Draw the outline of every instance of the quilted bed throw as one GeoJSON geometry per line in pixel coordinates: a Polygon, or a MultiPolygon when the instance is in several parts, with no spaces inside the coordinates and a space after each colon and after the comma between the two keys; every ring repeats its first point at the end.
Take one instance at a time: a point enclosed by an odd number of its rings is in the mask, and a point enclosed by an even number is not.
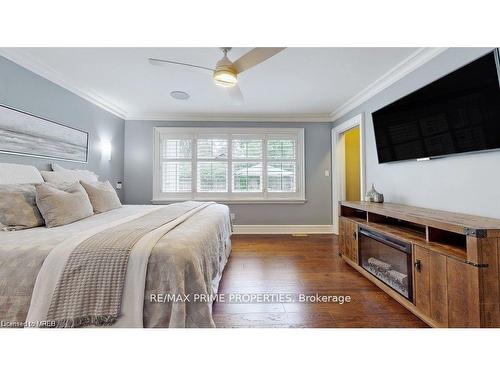
{"type": "Polygon", "coordinates": [[[189,202],[182,211],[172,210],[167,206],[135,219],[104,230],[88,238],[76,246],[71,253],[60,276],[53,294],[47,316],[48,320],[55,322],[55,327],[75,327],[112,325],[120,315],[127,265],[130,252],[139,239],[148,233],[176,219],[180,216],[200,206],[200,202],[189,202]]]}

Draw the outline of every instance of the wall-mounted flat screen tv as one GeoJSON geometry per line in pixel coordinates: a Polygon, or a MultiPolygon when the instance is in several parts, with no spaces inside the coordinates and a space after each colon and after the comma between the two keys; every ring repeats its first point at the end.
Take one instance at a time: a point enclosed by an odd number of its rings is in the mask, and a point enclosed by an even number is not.
{"type": "Polygon", "coordinates": [[[500,91],[499,76],[500,72],[498,48],[491,52],[416,91],[377,111],[372,114],[379,163],[383,163],[403,160],[431,158],[454,154],[496,149],[500,149],[500,91]]]}

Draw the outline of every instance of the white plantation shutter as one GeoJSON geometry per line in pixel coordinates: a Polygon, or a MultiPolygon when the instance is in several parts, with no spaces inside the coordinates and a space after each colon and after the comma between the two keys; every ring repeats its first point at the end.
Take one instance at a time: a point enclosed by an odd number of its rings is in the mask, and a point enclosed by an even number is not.
{"type": "Polygon", "coordinates": [[[192,139],[170,139],[162,136],[160,145],[161,149],[160,153],[161,161],[161,192],[165,193],[190,192],[192,191],[192,139]]]}
{"type": "Polygon", "coordinates": [[[197,139],[197,155],[198,159],[228,159],[228,139],[214,138],[216,139],[197,139]]]}
{"type": "Polygon", "coordinates": [[[232,141],[232,159],[254,159],[258,160],[262,159],[262,139],[255,139],[255,136],[246,136],[251,138],[246,139],[241,135],[235,135],[232,141]]]}
{"type": "Polygon", "coordinates": [[[163,179],[162,190],[164,192],[191,192],[192,188],[192,173],[191,162],[162,162],[162,181],[163,179]]]}
{"type": "Polygon", "coordinates": [[[263,138],[260,139],[254,135],[233,135],[232,142],[232,191],[236,193],[263,193],[263,138]]]}
{"type": "Polygon", "coordinates": [[[233,190],[235,192],[263,192],[263,177],[262,179],[263,172],[262,163],[256,162],[233,162],[232,174],[233,190]]]}
{"type": "Polygon", "coordinates": [[[214,162],[198,161],[197,166],[198,183],[197,184],[199,192],[227,192],[228,190],[227,178],[228,170],[228,166],[227,162],[214,162]]]}
{"type": "Polygon", "coordinates": [[[191,159],[192,155],[192,139],[170,139],[164,138],[162,145],[162,154],[163,158],[168,159],[191,159]]]}
{"type": "Polygon", "coordinates": [[[197,140],[197,191],[205,193],[217,193],[228,192],[228,139],[220,136],[214,136],[214,138],[206,138],[202,136],[203,138],[197,140]]]}
{"type": "Polygon", "coordinates": [[[295,139],[280,139],[278,135],[273,139],[269,139],[267,145],[267,157],[268,161],[267,166],[267,184],[269,192],[293,193],[297,191],[296,180],[296,176],[297,172],[296,167],[296,158],[297,152],[295,139]]]}
{"type": "Polygon", "coordinates": [[[162,201],[192,199],[230,201],[246,200],[250,201],[281,200],[304,200],[303,137],[303,129],[269,128],[155,128],[155,148],[154,199],[162,201]]]}
{"type": "Polygon", "coordinates": [[[267,148],[268,152],[268,159],[286,159],[295,160],[296,148],[296,143],[294,139],[269,139],[267,148]]]}
{"type": "Polygon", "coordinates": [[[296,190],[295,178],[296,174],[296,166],[295,162],[269,162],[267,166],[268,184],[268,192],[295,192],[296,190]]]}

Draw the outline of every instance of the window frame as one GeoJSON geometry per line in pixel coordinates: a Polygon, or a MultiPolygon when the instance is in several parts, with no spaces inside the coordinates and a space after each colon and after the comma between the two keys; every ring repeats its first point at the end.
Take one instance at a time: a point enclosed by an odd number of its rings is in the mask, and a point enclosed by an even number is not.
{"type": "Polygon", "coordinates": [[[258,202],[271,203],[305,203],[305,168],[304,145],[304,128],[237,128],[209,127],[203,128],[195,127],[154,127],[154,134],[153,191],[153,203],[162,203],[189,200],[214,200],[219,202],[238,203],[254,203],[258,202]],[[192,153],[191,157],[192,167],[192,191],[179,193],[175,192],[161,192],[162,176],[161,172],[163,159],[161,159],[161,139],[166,136],[176,137],[192,140],[192,153]],[[220,161],[228,161],[227,178],[228,192],[197,192],[197,177],[198,160],[197,145],[198,139],[215,138],[221,137],[228,140],[228,158],[220,161]],[[232,159],[233,139],[252,139],[252,135],[262,140],[262,192],[233,192],[233,163],[246,162],[253,159],[232,159]],[[267,163],[275,161],[267,156],[267,139],[288,139],[296,140],[295,171],[296,192],[267,192],[267,163]]]}

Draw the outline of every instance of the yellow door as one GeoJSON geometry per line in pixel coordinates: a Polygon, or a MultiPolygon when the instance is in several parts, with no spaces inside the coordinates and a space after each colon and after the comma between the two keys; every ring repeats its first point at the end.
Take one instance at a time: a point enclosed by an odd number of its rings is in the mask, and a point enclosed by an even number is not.
{"type": "Polygon", "coordinates": [[[344,133],[345,151],[345,171],[346,193],[346,200],[351,201],[357,201],[361,200],[360,183],[360,135],[359,126],[357,126],[344,133]]]}

